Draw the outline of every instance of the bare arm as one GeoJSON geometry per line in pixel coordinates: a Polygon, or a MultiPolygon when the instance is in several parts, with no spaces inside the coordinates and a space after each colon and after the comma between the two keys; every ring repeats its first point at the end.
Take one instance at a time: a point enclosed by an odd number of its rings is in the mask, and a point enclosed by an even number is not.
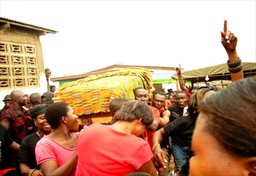
{"type": "Polygon", "coordinates": [[[7,118],[5,118],[1,120],[1,124],[8,130],[10,126],[10,120],[7,118]]]}
{"type": "Polygon", "coordinates": [[[18,151],[20,149],[20,145],[17,143],[13,141],[12,144],[11,143],[9,147],[13,149],[14,150],[18,151]]]}
{"type": "Polygon", "coordinates": [[[151,159],[150,161],[149,161],[144,164],[143,164],[141,168],[136,171],[138,172],[143,172],[147,173],[151,176],[157,176],[157,171],[151,159]]]}
{"type": "Polygon", "coordinates": [[[20,168],[22,176],[43,176],[42,172],[40,170],[32,169],[26,164],[24,163],[20,163],[20,168]]]}
{"type": "Polygon", "coordinates": [[[169,121],[170,116],[171,114],[169,110],[166,110],[162,113],[162,117],[160,118],[161,124],[161,126],[165,126],[169,121]]]}
{"type": "Polygon", "coordinates": [[[179,85],[181,89],[181,90],[185,91],[187,89],[185,83],[183,79],[182,80],[181,69],[177,67],[175,68],[178,79],[179,85]]]}
{"type": "MultiPolygon", "coordinates": [[[[221,40],[222,44],[225,49],[227,53],[229,58],[228,61],[229,63],[233,64],[239,61],[239,58],[236,51],[237,39],[237,38],[234,34],[227,30],[227,22],[225,19],[224,24],[224,30],[225,31],[221,32],[221,40]]],[[[231,80],[234,81],[244,78],[243,72],[242,68],[241,70],[237,69],[239,71],[230,72],[231,76],[231,80]]],[[[237,65],[239,66],[233,68],[236,68],[237,68],[242,65],[237,65]]],[[[232,69],[234,70],[236,69],[232,69]]]]}
{"type": "Polygon", "coordinates": [[[40,164],[40,167],[42,171],[43,175],[48,176],[70,176],[72,172],[75,168],[77,163],[77,153],[75,153],[67,162],[60,166],[59,167],[56,161],[57,160],[51,160],[44,162],[40,164]]]}
{"type": "Polygon", "coordinates": [[[154,153],[154,158],[157,163],[163,166],[165,166],[167,161],[166,158],[167,158],[165,153],[163,149],[162,151],[160,144],[163,140],[165,136],[166,133],[165,132],[164,128],[162,128],[158,130],[154,133],[153,140],[153,147],[152,149],[154,153]]]}

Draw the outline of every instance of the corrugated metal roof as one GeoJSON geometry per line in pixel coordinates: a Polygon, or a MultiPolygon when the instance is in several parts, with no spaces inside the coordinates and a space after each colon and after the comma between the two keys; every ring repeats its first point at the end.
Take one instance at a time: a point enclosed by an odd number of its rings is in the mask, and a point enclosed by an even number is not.
{"type": "Polygon", "coordinates": [[[13,20],[2,17],[0,17],[0,23],[4,23],[12,25],[26,28],[34,30],[40,32],[50,33],[55,34],[57,31],[50,29],[45,28],[34,25],[28,24],[26,23],[13,20]]]}
{"type": "MultiPolygon", "coordinates": [[[[188,71],[183,72],[182,74],[182,78],[186,80],[199,80],[199,78],[202,78],[204,81],[204,77],[205,78],[207,74],[208,76],[211,80],[215,77],[221,78],[219,77],[221,77],[224,79],[223,77],[230,76],[230,71],[229,73],[228,67],[226,63],[222,64],[221,64],[203,68],[196,69],[188,71]]],[[[251,75],[255,75],[256,67],[256,62],[242,62],[241,64],[243,68],[244,74],[245,75],[249,74],[251,75]]],[[[172,76],[172,78],[177,79],[177,75],[176,74],[172,76]]]]}

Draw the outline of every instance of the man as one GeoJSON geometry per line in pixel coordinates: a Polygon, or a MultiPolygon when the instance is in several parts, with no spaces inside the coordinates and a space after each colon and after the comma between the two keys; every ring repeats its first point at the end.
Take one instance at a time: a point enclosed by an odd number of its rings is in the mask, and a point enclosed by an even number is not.
{"type": "Polygon", "coordinates": [[[8,108],[11,101],[10,95],[6,95],[3,100],[4,104],[5,104],[3,108],[0,110],[0,115],[3,110],[8,108]]]}
{"type": "Polygon", "coordinates": [[[6,95],[4,99],[3,98],[3,102],[4,102],[6,107],[8,107],[10,102],[12,101],[10,95],[6,95]]]}
{"type": "Polygon", "coordinates": [[[186,112],[184,112],[184,108],[187,106],[188,102],[188,96],[185,91],[181,91],[179,92],[174,96],[175,102],[169,109],[170,113],[171,113],[170,116],[169,122],[171,122],[180,117],[184,115],[185,115],[186,112]]]}
{"type": "MultiPolygon", "coordinates": [[[[145,89],[141,87],[138,87],[134,89],[133,92],[135,96],[135,100],[139,100],[142,101],[147,104],[149,103],[149,98],[147,90],[145,90],[145,89]]],[[[154,120],[151,126],[150,125],[150,130],[153,130],[154,131],[158,129],[159,123],[160,114],[157,109],[151,106],[150,106],[153,113],[154,119],[154,120]]]]}
{"type": "Polygon", "coordinates": [[[9,107],[5,109],[1,112],[1,123],[8,131],[8,132],[13,140],[19,144],[25,136],[31,133],[33,128],[33,122],[31,117],[25,111],[22,106],[24,106],[26,103],[27,98],[23,92],[19,90],[15,90],[11,92],[10,97],[12,101],[11,103],[10,101],[9,107]]]}
{"type": "MultiPolygon", "coordinates": [[[[160,121],[158,129],[162,128],[163,127],[169,123],[170,115],[171,114],[169,110],[165,108],[165,106],[166,96],[164,92],[161,92],[157,91],[153,93],[153,95],[152,106],[154,107],[159,111],[160,115],[159,121],[160,121]]],[[[167,138],[162,141],[161,146],[168,150],[169,140],[168,138],[167,138]]],[[[153,136],[154,134],[153,132],[151,139],[152,140],[153,140],[153,136]]]]}
{"type": "Polygon", "coordinates": [[[55,93],[56,89],[57,88],[53,85],[50,85],[50,92],[55,93]]]}
{"type": "Polygon", "coordinates": [[[149,98],[147,90],[145,90],[145,89],[141,87],[138,87],[133,90],[133,91],[135,98],[135,100],[140,100],[146,103],[147,104],[148,104],[149,98]]]}
{"type": "MultiPolygon", "coordinates": [[[[152,150],[153,146],[152,141],[154,134],[155,131],[164,124],[165,124],[165,122],[161,122],[160,113],[160,112],[156,107],[149,105],[151,109],[153,114],[154,120],[152,124],[148,129],[147,127],[146,134],[146,139],[152,150]]],[[[136,100],[140,100],[146,103],[147,105],[149,102],[149,98],[147,90],[141,87],[139,87],[133,90],[135,97],[136,100]]],[[[158,168],[159,172],[159,175],[165,175],[167,171],[162,168],[158,168]]],[[[158,105],[157,106],[158,108],[158,105]]]]}
{"type": "Polygon", "coordinates": [[[158,109],[160,114],[160,121],[159,128],[164,126],[165,125],[169,122],[170,115],[170,111],[167,109],[165,109],[165,105],[166,97],[164,93],[162,92],[154,92],[153,96],[152,105],[154,107],[158,109]]]}
{"type": "MultiPolygon", "coordinates": [[[[25,94],[25,93],[19,90],[15,90],[11,92],[10,97],[12,101],[11,103],[10,101],[9,107],[2,111],[0,119],[1,119],[1,123],[7,130],[7,132],[11,139],[15,142],[19,144],[20,144],[23,138],[27,135],[33,132],[33,123],[32,119],[23,108],[23,106],[25,106],[28,99],[25,94]]],[[[7,151],[9,152],[5,154],[13,161],[16,166],[16,170],[18,174],[19,172],[18,151],[14,150],[10,151],[7,151]]]]}
{"type": "Polygon", "coordinates": [[[30,101],[32,108],[37,105],[41,104],[42,102],[41,98],[41,94],[39,93],[32,93],[29,98],[30,100],[30,101]]]}
{"type": "Polygon", "coordinates": [[[51,84],[50,78],[52,73],[50,69],[48,68],[45,69],[45,73],[47,84],[47,92],[51,91],[50,90],[50,82],[51,84]]]}
{"type": "Polygon", "coordinates": [[[52,98],[54,98],[54,94],[51,92],[47,92],[43,93],[43,94],[41,98],[43,104],[52,104],[53,102],[52,98]]]}

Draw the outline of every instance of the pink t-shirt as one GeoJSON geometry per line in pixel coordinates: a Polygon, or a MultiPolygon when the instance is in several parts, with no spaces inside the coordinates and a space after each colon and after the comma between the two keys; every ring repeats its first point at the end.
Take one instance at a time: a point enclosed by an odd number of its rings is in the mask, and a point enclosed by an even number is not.
{"type": "Polygon", "coordinates": [[[144,140],[138,137],[133,135],[120,132],[113,129],[112,130],[112,126],[109,126],[97,124],[98,125],[90,125],[87,129],[82,131],[79,136],[77,148],[78,156],[78,161],[76,171],[76,176],[90,176],[95,175],[114,176],[118,176],[133,172],[137,170],[145,163],[152,159],[153,155],[148,143],[144,140]]]}
{"type": "MultiPolygon", "coordinates": [[[[47,136],[44,136],[37,144],[35,149],[36,159],[38,165],[46,161],[52,160],[56,160],[59,167],[60,166],[62,165],[71,158],[75,152],[76,152],[77,148],[68,148],[64,146],[57,143],[47,136]]],[[[73,174],[74,176],[74,173],[73,174]]]]}

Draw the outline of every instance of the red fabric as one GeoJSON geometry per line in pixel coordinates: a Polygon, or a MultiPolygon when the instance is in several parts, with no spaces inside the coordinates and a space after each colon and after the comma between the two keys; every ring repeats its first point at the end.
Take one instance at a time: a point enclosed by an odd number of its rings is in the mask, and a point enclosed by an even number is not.
{"type": "Polygon", "coordinates": [[[19,110],[17,108],[16,109],[12,103],[10,103],[8,108],[7,108],[1,112],[1,120],[8,118],[10,121],[10,127],[8,131],[10,132],[11,137],[15,142],[20,143],[25,136],[29,134],[29,128],[32,128],[32,124],[33,124],[32,118],[28,115],[27,115],[23,109],[19,110]]]}
{"type": "Polygon", "coordinates": [[[4,176],[3,175],[8,173],[10,171],[15,171],[15,168],[7,168],[9,169],[4,169],[0,170],[0,176],[4,176]]]}
{"type": "Polygon", "coordinates": [[[95,125],[92,125],[81,131],[78,141],[77,150],[78,155],[78,159],[76,171],[76,176],[89,176],[96,175],[113,176],[117,176],[124,175],[131,172],[134,172],[139,169],[142,165],[152,159],[153,155],[151,150],[147,142],[141,138],[133,135],[120,132],[115,130],[109,125],[104,125],[99,124],[95,125]]]}
{"type": "Polygon", "coordinates": [[[153,115],[154,119],[158,121],[160,124],[160,111],[156,108],[152,106],[149,107],[151,108],[153,115]]]}
{"type": "Polygon", "coordinates": [[[187,87],[185,91],[189,98],[193,95],[192,94],[187,87]]]}

